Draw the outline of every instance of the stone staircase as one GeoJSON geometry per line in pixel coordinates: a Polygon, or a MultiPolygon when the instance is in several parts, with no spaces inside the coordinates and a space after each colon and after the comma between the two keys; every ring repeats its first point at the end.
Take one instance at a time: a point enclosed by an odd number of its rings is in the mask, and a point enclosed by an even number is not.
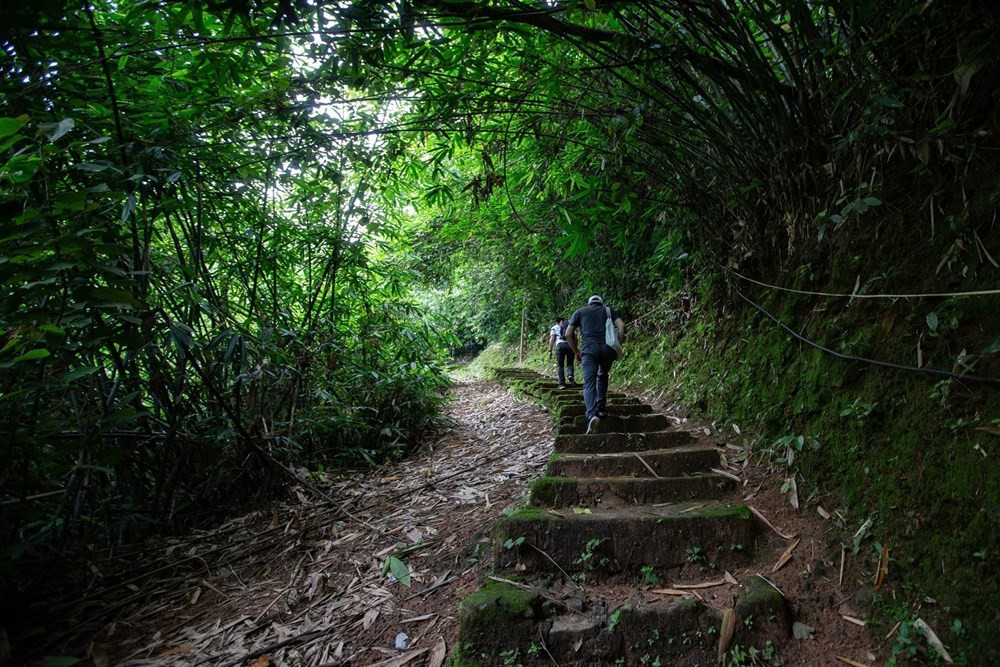
{"type": "Polygon", "coordinates": [[[608,414],[595,433],[587,434],[581,389],[562,389],[536,372],[523,369],[499,369],[495,375],[520,393],[545,405],[559,422],[553,450],[545,475],[533,484],[528,506],[505,516],[494,525],[493,570],[485,585],[462,602],[454,665],[715,665],[721,659],[720,648],[756,649],[763,665],[789,635],[790,616],[784,597],[760,576],[746,576],[730,608],[720,610],[702,602],[696,588],[670,589],[671,581],[693,586],[751,566],[767,547],[758,522],[746,506],[728,500],[737,485],[731,478],[710,471],[721,466],[717,449],[697,443],[693,433],[676,429],[670,420],[632,397],[609,391],[608,414]]]}

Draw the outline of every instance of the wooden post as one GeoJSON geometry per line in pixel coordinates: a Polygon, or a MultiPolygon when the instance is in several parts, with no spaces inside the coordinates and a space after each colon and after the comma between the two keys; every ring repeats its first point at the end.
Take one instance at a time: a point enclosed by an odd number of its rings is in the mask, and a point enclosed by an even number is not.
{"type": "Polygon", "coordinates": [[[526,340],[527,318],[526,306],[522,308],[519,356],[519,363],[523,363],[526,355],[526,340]]]}

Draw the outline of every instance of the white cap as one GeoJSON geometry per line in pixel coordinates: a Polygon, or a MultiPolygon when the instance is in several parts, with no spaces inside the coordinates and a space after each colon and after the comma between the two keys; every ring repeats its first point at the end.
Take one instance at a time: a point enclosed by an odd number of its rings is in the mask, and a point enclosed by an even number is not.
{"type": "Polygon", "coordinates": [[[588,305],[597,304],[603,305],[603,300],[601,296],[597,295],[592,295],[588,300],[588,305]]]}

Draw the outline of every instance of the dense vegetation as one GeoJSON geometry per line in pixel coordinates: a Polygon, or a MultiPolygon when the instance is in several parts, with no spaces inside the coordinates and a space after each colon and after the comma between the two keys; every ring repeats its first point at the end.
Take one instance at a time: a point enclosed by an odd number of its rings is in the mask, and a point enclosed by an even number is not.
{"type": "MultiPolygon", "coordinates": [[[[9,8],[0,59],[0,235],[0,429],[0,540],[6,569],[90,544],[112,547],[160,529],[181,530],[292,482],[309,485],[298,469],[381,460],[407,452],[436,420],[448,354],[485,341],[516,338],[524,320],[533,336],[593,290],[622,305],[635,331],[692,353],[722,339],[744,371],[698,366],[737,378],[740,393],[689,381],[677,389],[695,408],[726,410],[777,435],[831,427],[823,409],[881,415],[887,424],[903,424],[934,381],[906,380],[892,410],[867,383],[858,394],[820,352],[800,362],[791,339],[737,297],[730,281],[790,325],[842,353],[986,376],[998,374],[996,297],[894,301],[868,306],[772,293],[732,272],[799,289],[851,293],[937,293],[998,288],[997,174],[1000,17],[988,3],[831,0],[476,2],[101,2],[82,8],[55,1],[9,8]]],[[[922,400],[930,423],[960,424],[943,434],[966,440],[995,427],[978,386],[953,382],[973,397],[960,405],[922,400]]],[[[854,498],[865,476],[829,473],[846,451],[835,447],[813,458],[812,481],[854,498]]],[[[628,371],[649,386],[668,386],[661,360],[628,371]]],[[[994,483],[986,491],[966,487],[965,505],[1000,503],[994,483]]],[[[877,470],[888,481],[919,442],[877,470]]]]}

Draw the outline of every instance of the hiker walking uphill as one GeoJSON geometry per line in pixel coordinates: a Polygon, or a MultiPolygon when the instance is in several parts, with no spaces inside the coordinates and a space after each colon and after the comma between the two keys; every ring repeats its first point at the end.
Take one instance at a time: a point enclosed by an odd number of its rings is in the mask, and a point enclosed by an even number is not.
{"type": "Polygon", "coordinates": [[[624,339],[624,322],[615,310],[604,306],[603,298],[598,295],[593,295],[588,300],[588,305],[572,313],[566,333],[566,340],[580,364],[583,371],[583,392],[585,401],[588,433],[598,426],[601,418],[606,415],[606,403],[608,384],[608,377],[612,364],[619,357],[620,345],[624,339]],[[609,345],[606,335],[608,319],[613,325],[619,346],[617,350],[609,345]],[[577,348],[576,337],[578,331],[580,338],[580,349],[577,348]]]}
{"type": "Polygon", "coordinates": [[[574,358],[575,354],[566,339],[566,332],[568,325],[568,321],[561,317],[556,317],[555,324],[550,330],[549,345],[549,358],[551,359],[554,345],[556,351],[557,375],[559,388],[564,389],[567,383],[575,385],[574,372],[574,358]]]}

